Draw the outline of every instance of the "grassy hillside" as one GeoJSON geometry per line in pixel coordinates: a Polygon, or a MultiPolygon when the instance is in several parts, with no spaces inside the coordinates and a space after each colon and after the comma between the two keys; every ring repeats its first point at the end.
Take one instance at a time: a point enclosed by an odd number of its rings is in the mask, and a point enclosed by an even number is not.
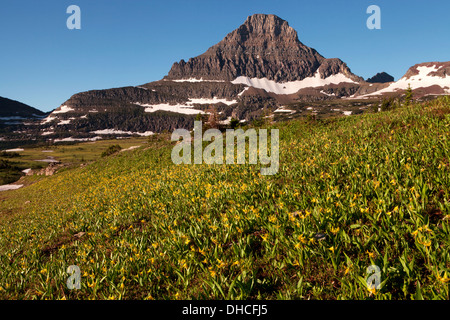
{"type": "Polygon", "coordinates": [[[133,148],[147,143],[148,138],[144,137],[130,137],[125,139],[113,139],[90,142],[80,144],[66,143],[48,144],[44,146],[25,146],[23,151],[13,152],[0,151],[0,185],[12,183],[17,181],[22,177],[21,182],[27,183],[30,178],[33,183],[35,179],[27,177],[25,178],[22,170],[27,169],[38,171],[49,164],[45,160],[53,159],[64,165],[65,169],[87,164],[100,158],[102,153],[111,146],[119,143],[123,149],[133,148]]]}
{"type": "Polygon", "coordinates": [[[449,299],[450,253],[449,217],[450,181],[450,102],[448,98],[385,112],[317,121],[296,120],[275,125],[280,129],[280,170],[275,176],[260,176],[259,165],[173,165],[170,156],[172,144],[161,136],[145,147],[104,158],[85,167],[62,172],[21,189],[1,193],[0,214],[0,298],[5,299],[373,299],[449,299]],[[366,268],[376,264],[381,270],[381,290],[369,290],[366,284],[366,268]],[[66,285],[68,265],[79,265],[82,274],[80,290],[68,290],[66,285]]]}

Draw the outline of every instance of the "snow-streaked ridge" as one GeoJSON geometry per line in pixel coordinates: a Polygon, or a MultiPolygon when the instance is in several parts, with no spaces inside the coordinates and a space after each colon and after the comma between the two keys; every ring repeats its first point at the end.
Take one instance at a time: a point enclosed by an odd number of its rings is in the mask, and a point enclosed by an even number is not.
{"type": "Polygon", "coordinates": [[[74,111],[74,109],[65,105],[62,105],[60,108],[60,110],[56,110],[52,112],[53,114],[66,113],[70,111],[74,111]]]}
{"type": "Polygon", "coordinates": [[[384,93],[390,92],[394,92],[398,90],[406,90],[410,84],[412,90],[423,87],[425,88],[430,86],[437,85],[447,90],[450,95],[450,74],[445,77],[433,76],[429,73],[437,71],[443,66],[434,65],[430,67],[424,66],[418,66],[417,68],[418,74],[412,76],[408,78],[404,76],[396,82],[391,84],[385,88],[369,94],[364,95],[361,97],[367,97],[380,95],[384,93]]]}

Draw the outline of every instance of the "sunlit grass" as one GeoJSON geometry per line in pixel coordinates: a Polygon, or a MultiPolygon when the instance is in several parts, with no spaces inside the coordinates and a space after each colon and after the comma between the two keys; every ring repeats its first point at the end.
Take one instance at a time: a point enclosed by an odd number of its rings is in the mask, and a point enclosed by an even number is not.
{"type": "Polygon", "coordinates": [[[280,170],[275,176],[261,176],[259,165],[173,165],[170,156],[172,144],[156,140],[151,149],[120,153],[84,167],[63,172],[22,189],[7,192],[0,206],[0,298],[7,299],[414,299],[449,299],[450,258],[449,253],[449,158],[450,102],[447,97],[434,102],[381,113],[334,119],[311,123],[302,120],[276,124],[280,131],[280,170]],[[66,288],[67,266],[79,265],[82,275],[80,291],[66,288]],[[366,268],[377,264],[381,270],[381,289],[371,291],[366,284],[366,268]]]}

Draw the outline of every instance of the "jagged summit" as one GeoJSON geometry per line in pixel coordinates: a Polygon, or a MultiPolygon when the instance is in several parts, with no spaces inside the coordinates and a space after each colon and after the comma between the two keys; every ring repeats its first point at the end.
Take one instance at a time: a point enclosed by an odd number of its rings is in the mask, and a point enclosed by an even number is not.
{"type": "Polygon", "coordinates": [[[194,79],[231,81],[241,76],[252,78],[264,78],[278,82],[297,81],[314,76],[317,70],[325,63],[320,70],[320,76],[323,78],[331,74],[335,74],[334,70],[343,70],[356,81],[362,80],[352,74],[346,65],[339,59],[326,59],[314,49],[307,46],[299,41],[297,32],[284,20],[275,15],[257,14],[248,17],[242,25],[227,35],[222,41],[211,47],[204,53],[187,61],[182,60],[174,64],[165,79],[169,80],[194,79]]]}
{"type": "Polygon", "coordinates": [[[394,81],[394,77],[385,72],[380,72],[382,73],[377,73],[376,75],[372,77],[367,79],[366,82],[373,83],[383,83],[392,82],[394,81]]]}
{"type": "Polygon", "coordinates": [[[273,43],[281,40],[285,43],[299,43],[297,32],[293,28],[289,26],[288,22],[273,14],[265,15],[267,14],[255,14],[248,17],[244,23],[240,27],[229,34],[224,39],[224,41],[234,41],[244,43],[248,40],[257,37],[264,37],[273,43]]]}

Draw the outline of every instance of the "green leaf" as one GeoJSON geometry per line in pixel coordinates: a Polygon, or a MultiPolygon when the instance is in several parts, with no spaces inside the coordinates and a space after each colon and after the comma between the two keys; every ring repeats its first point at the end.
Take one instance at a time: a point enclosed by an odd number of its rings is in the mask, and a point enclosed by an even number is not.
{"type": "Polygon", "coordinates": [[[421,286],[419,280],[417,283],[416,292],[414,295],[414,300],[424,300],[421,289],[421,286]]]}
{"type": "Polygon", "coordinates": [[[400,257],[399,260],[403,267],[403,269],[407,274],[408,278],[410,275],[410,271],[407,265],[404,257],[400,257]]]}

